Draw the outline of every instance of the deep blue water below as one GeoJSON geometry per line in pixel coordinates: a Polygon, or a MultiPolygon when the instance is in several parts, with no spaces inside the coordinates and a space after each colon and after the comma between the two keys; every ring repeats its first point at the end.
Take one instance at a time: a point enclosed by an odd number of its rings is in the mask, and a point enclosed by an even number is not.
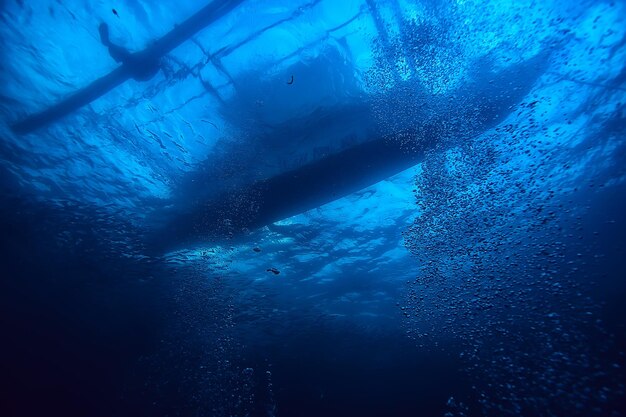
{"type": "Polygon", "coordinates": [[[549,416],[626,416],[626,5],[623,1],[365,0],[225,0],[142,2],[0,0],[0,416],[307,416],[427,416],[454,417],[549,416]]]}

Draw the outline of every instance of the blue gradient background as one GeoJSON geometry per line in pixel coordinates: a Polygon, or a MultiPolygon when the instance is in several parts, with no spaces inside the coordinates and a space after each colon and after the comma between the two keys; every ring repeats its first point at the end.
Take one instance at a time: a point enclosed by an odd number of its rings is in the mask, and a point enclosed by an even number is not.
{"type": "MultiPolygon", "coordinates": [[[[1,369],[0,414],[8,416],[78,415],[87,416],[624,416],[625,278],[626,5],[621,1],[429,1],[389,0],[245,1],[161,58],[159,73],[145,82],[130,80],[67,116],[25,135],[12,132],[11,125],[58,102],[118,67],[98,35],[98,24],[108,23],[112,42],[134,52],[145,48],[206,5],[202,1],[0,1],[0,281],[1,369]],[[369,140],[373,127],[379,135],[423,153],[422,162],[322,206],[264,226],[208,239],[210,225],[193,223],[198,235],[191,242],[156,230],[232,190],[306,165],[369,140]],[[528,90],[503,109],[495,126],[483,123],[482,83],[539,56],[544,58],[538,75],[515,73],[528,90]],[[423,143],[420,128],[434,124],[436,143],[423,143]],[[155,235],[164,250],[154,253],[155,235]]],[[[240,204],[255,205],[262,196],[249,195],[240,204]]],[[[226,213],[220,220],[229,222],[241,213],[226,213]]]]}

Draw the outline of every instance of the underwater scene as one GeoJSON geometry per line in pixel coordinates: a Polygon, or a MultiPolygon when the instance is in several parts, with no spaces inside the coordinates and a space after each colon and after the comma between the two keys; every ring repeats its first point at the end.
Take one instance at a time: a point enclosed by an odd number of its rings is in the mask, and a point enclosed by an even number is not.
{"type": "Polygon", "coordinates": [[[216,416],[259,416],[620,417],[626,412],[626,1],[599,0],[0,0],[0,416],[216,416]]]}

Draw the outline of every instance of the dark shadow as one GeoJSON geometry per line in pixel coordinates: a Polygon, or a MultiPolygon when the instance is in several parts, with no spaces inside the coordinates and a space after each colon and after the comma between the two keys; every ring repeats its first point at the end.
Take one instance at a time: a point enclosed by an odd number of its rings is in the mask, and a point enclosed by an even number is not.
{"type": "MultiPolygon", "coordinates": [[[[3,193],[0,200],[0,329],[3,339],[0,358],[3,386],[0,396],[0,415],[32,417],[45,414],[71,416],[137,415],[132,412],[118,414],[125,387],[133,377],[133,369],[138,358],[151,352],[156,348],[163,320],[170,308],[164,287],[169,280],[162,275],[168,271],[157,260],[140,257],[141,247],[133,247],[133,241],[139,241],[140,232],[125,222],[96,207],[67,202],[59,203],[40,202],[22,190],[18,193],[3,193]]],[[[126,404],[122,407],[144,407],[139,404],[126,404]]]]}
{"type": "Polygon", "coordinates": [[[243,0],[220,0],[212,2],[194,15],[176,27],[142,51],[131,53],[120,46],[114,45],[108,40],[108,27],[100,25],[100,33],[104,45],[108,47],[111,56],[122,65],[110,73],[100,78],[56,104],[38,113],[29,116],[11,126],[14,133],[21,134],[30,133],[62,118],[95,100],[130,79],[144,81],[154,76],[159,71],[160,59],[201,30],[225,15],[239,5],[243,0]]]}
{"type": "MultiPolygon", "coordinates": [[[[497,73],[491,71],[489,58],[475,64],[476,71],[467,83],[444,98],[431,98],[430,108],[436,110],[436,116],[421,120],[416,112],[404,112],[393,106],[383,120],[393,130],[384,131],[371,111],[374,100],[402,103],[411,102],[409,96],[416,88],[397,88],[386,97],[372,97],[364,99],[365,105],[339,108],[327,118],[319,118],[320,112],[313,112],[306,122],[299,118],[298,123],[308,126],[327,126],[348,119],[361,120],[370,136],[363,139],[357,144],[312,160],[304,164],[265,178],[261,178],[225,189],[220,187],[220,179],[211,175],[214,162],[211,158],[195,172],[190,174],[191,180],[205,185],[201,188],[223,190],[206,199],[199,196],[195,187],[180,186],[192,192],[178,194],[172,208],[154,223],[167,224],[155,233],[148,245],[155,252],[196,244],[204,240],[231,237],[247,231],[315,208],[378,182],[417,164],[426,150],[441,143],[447,137],[471,137],[483,132],[505,118],[514,106],[528,93],[548,64],[548,53],[542,53],[531,59],[514,65],[497,73]],[[455,103],[448,102],[450,96],[456,98],[455,103]],[[348,117],[345,113],[355,112],[348,117]]],[[[298,131],[297,125],[288,130],[284,127],[269,134],[276,141],[288,143],[300,139],[293,133],[298,131]]],[[[262,151],[255,150],[256,160],[262,165],[264,156],[262,151]]],[[[345,136],[333,136],[329,141],[341,141],[345,136]]],[[[241,170],[253,171],[254,167],[248,163],[241,170]]],[[[232,158],[237,158],[238,152],[229,152],[232,158]]],[[[341,135],[351,135],[337,128],[341,135]]]]}

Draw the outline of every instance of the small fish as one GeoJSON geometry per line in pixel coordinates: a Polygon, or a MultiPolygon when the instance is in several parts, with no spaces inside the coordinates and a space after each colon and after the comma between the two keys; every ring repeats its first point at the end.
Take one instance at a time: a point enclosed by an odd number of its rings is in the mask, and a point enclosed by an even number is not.
{"type": "Polygon", "coordinates": [[[259,253],[257,252],[261,252],[261,249],[259,247],[255,247],[254,246],[253,251],[259,253]]]}
{"type": "Polygon", "coordinates": [[[274,268],[270,268],[265,271],[267,272],[271,272],[276,275],[280,274],[280,271],[278,269],[274,268]]]}
{"type": "Polygon", "coordinates": [[[120,17],[116,9],[114,8],[112,8],[112,13],[119,18],[120,17]]]}
{"type": "Polygon", "coordinates": [[[291,74],[291,79],[286,83],[289,85],[293,84],[294,80],[294,76],[292,75],[291,74]]]}

